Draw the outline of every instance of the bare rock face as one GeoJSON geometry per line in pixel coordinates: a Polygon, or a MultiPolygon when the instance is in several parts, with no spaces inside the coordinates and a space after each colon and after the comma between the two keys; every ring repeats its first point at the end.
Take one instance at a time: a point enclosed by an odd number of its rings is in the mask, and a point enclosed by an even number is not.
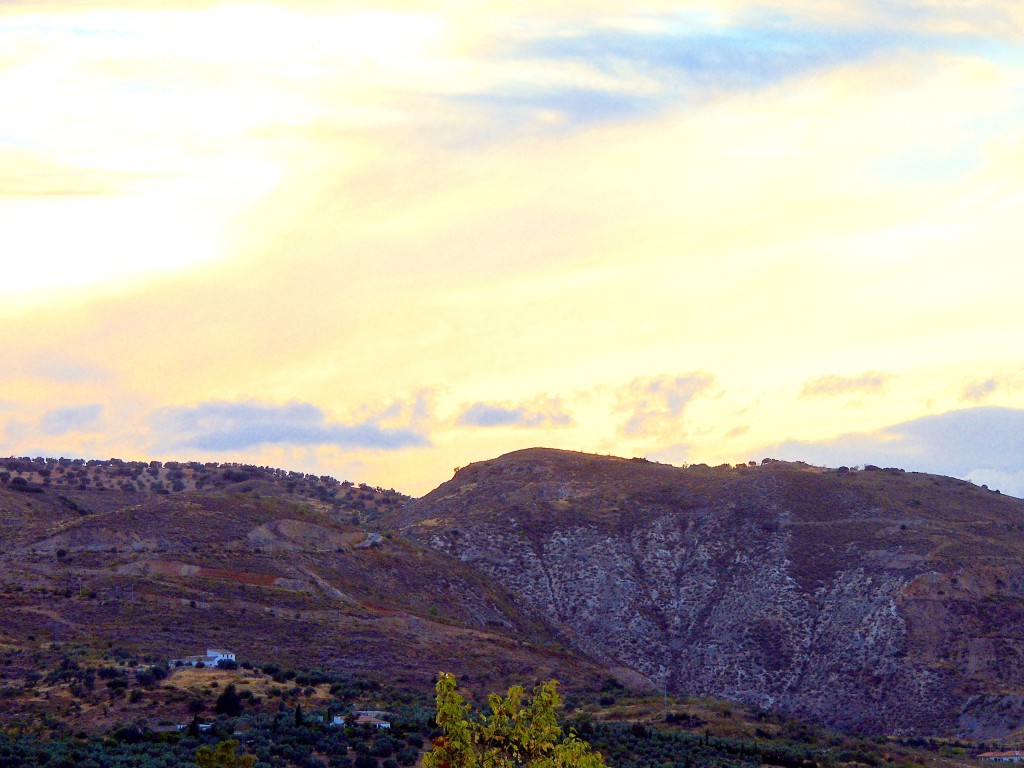
{"type": "Polygon", "coordinates": [[[1024,526],[1024,503],[955,480],[892,470],[841,472],[779,462],[735,468],[678,468],[641,461],[536,449],[469,466],[403,513],[404,533],[490,573],[513,591],[523,609],[538,612],[566,644],[608,667],[625,666],[674,694],[710,695],[784,711],[850,730],[962,734],[992,737],[1019,726],[1024,713],[1021,697],[1006,694],[1024,690],[1024,553],[1017,541],[1024,526]]]}

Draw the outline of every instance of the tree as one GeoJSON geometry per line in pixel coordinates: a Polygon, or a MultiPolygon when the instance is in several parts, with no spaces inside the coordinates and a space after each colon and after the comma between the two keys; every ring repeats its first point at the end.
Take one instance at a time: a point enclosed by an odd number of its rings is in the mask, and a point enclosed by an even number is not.
{"type": "Polygon", "coordinates": [[[455,677],[449,673],[441,673],[436,686],[436,721],[443,734],[433,741],[433,749],[423,757],[423,768],[605,768],[604,759],[574,733],[563,734],[555,710],[562,705],[555,679],[534,687],[531,698],[524,703],[524,689],[514,685],[503,699],[498,693],[489,695],[490,714],[475,715],[457,691],[455,677]]]}
{"type": "Polygon", "coordinates": [[[242,712],[242,700],[233,683],[228,685],[218,697],[215,704],[215,713],[227,715],[229,717],[236,717],[242,712]]]}
{"type": "Polygon", "coordinates": [[[215,748],[204,746],[199,749],[196,754],[196,762],[199,768],[252,768],[256,761],[256,756],[249,754],[237,756],[236,751],[239,742],[234,739],[220,742],[215,748]]]}

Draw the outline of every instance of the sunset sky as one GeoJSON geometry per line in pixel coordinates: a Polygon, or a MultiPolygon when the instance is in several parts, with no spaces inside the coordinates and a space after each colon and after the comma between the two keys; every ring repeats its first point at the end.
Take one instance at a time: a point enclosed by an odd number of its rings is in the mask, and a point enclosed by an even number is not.
{"type": "Polygon", "coordinates": [[[1024,5],[1019,0],[603,2],[599,0],[453,2],[273,2],[0,0],[0,455],[244,462],[325,474],[420,495],[451,477],[453,467],[538,445],[670,462],[719,464],[776,457],[832,466],[870,463],[953,475],[1024,497],[1024,5]]]}

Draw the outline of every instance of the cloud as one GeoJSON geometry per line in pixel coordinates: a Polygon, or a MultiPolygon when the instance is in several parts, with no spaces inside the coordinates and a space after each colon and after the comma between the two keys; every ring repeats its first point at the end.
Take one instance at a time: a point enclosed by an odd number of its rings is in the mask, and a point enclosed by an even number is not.
{"type": "Polygon", "coordinates": [[[38,378],[60,383],[82,383],[103,381],[110,377],[108,371],[96,365],[57,355],[48,354],[36,356],[28,362],[25,369],[28,374],[38,378]]]}
{"type": "Polygon", "coordinates": [[[639,378],[620,390],[618,410],[627,412],[629,417],[619,430],[627,436],[646,436],[665,433],[666,427],[679,420],[688,404],[712,385],[715,377],[701,370],[678,376],[669,375],[647,378],[639,378]]]}
{"type": "Polygon", "coordinates": [[[429,388],[419,388],[411,399],[394,398],[384,407],[364,407],[357,412],[363,421],[370,421],[385,427],[407,427],[421,432],[427,430],[435,423],[434,412],[436,404],[436,391],[429,388]]]}
{"type": "MultiPolygon", "coordinates": [[[[36,343],[46,347],[44,352],[26,342],[24,350],[19,350],[13,342],[5,350],[6,355],[0,361],[0,378],[5,379],[27,378],[36,380],[34,384],[83,384],[103,382],[111,378],[108,370],[93,363],[83,361],[67,355],[53,343],[41,343],[37,338],[36,343]]],[[[64,334],[71,333],[65,329],[64,334]]]]}
{"type": "Polygon", "coordinates": [[[962,399],[970,401],[977,402],[984,399],[998,388],[998,381],[994,378],[988,378],[988,379],[971,382],[966,385],[962,393],[962,399]]]}
{"type": "Polygon", "coordinates": [[[829,466],[874,464],[953,476],[983,482],[1015,496],[1024,496],[1024,409],[980,407],[959,410],[920,418],[867,433],[850,433],[828,441],[787,441],[765,449],[764,455],[789,460],[802,460],[829,466]],[[992,485],[1002,481],[1005,486],[992,485]]]}
{"type": "Polygon", "coordinates": [[[806,381],[799,397],[822,396],[834,396],[852,393],[874,393],[882,390],[893,377],[890,373],[874,371],[864,373],[858,376],[846,377],[835,375],[828,375],[812,380],[806,381]]]}
{"type": "Polygon", "coordinates": [[[40,429],[49,436],[56,436],[63,435],[69,432],[87,430],[96,424],[103,410],[103,406],[99,404],[89,404],[91,405],[63,407],[50,410],[43,414],[39,422],[40,429]]]}
{"type": "Polygon", "coordinates": [[[999,390],[1014,390],[1024,387],[1024,370],[1013,373],[993,376],[983,379],[970,380],[964,387],[961,394],[961,400],[976,403],[984,400],[999,390]]]}
{"type": "Polygon", "coordinates": [[[836,23],[831,12],[802,12],[789,4],[784,10],[767,11],[745,8],[735,14],[703,10],[681,11],[676,7],[657,12],[599,16],[587,21],[578,18],[533,28],[533,34],[508,47],[497,46],[500,54],[489,59],[496,74],[491,87],[474,96],[525,113],[524,106],[559,113],[569,125],[646,116],[669,104],[690,104],[726,93],[764,89],[784,81],[904,51],[998,53],[998,46],[991,40],[987,49],[970,35],[979,33],[962,25],[957,29],[889,13],[852,14],[845,25],[836,23]]]}
{"type": "Polygon", "coordinates": [[[495,403],[477,402],[465,407],[457,418],[457,424],[461,426],[484,427],[522,427],[527,428],[567,426],[572,423],[572,419],[558,399],[549,399],[533,403],[517,405],[506,403],[495,403]]]}
{"type": "Polygon", "coordinates": [[[604,72],[630,72],[666,82],[680,81],[691,89],[710,86],[723,90],[758,86],[790,76],[867,57],[878,50],[896,44],[896,36],[791,25],[782,27],[768,19],[748,19],[747,24],[727,27],[676,14],[665,14],[649,18],[647,29],[625,29],[593,28],[577,34],[562,34],[533,41],[524,49],[531,54],[559,60],[582,60],[604,72]]]}
{"type": "Polygon", "coordinates": [[[0,197],[53,197],[72,196],[76,197],[121,194],[138,178],[128,173],[82,168],[69,164],[58,163],[39,156],[36,152],[20,149],[5,148],[0,139],[0,166],[6,170],[0,181],[0,197]]]}
{"type": "Polygon", "coordinates": [[[248,449],[270,445],[327,446],[356,449],[393,450],[428,445],[428,440],[421,432],[407,428],[382,426],[379,419],[371,418],[352,424],[329,422],[321,409],[311,404],[294,402],[283,405],[272,405],[255,402],[208,402],[196,406],[163,409],[153,416],[154,427],[176,448],[194,448],[205,451],[227,451],[248,449]]]}

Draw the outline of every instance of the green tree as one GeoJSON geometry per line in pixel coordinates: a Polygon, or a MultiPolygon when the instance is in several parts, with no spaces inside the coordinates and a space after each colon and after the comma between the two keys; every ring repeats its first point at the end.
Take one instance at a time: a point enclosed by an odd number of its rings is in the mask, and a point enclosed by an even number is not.
{"type": "Polygon", "coordinates": [[[233,683],[227,685],[223,692],[218,697],[215,704],[215,713],[222,714],[232,717],[236,717],[242,712],[242,700],[233,683]]]}
{"type": "Polygon", "coordinates": [[[199,749],[196,754],[196,762],[199,768],[252,768],[256,761],[256,756],[249,754],[237,756],[236,751],[239,742],[234,739],[220,742],[215,748],[204,746],[199,749]]]}
{"type": "Polygon", "coordinates": [[[538,685],[524,703],[525,689],[514,685],[504,698],[497,694],[491,694],[488,700],[491,712],[475,715],[457,691],[455,677],[449,673],[441,673],[436,688],[436,721],[442,732],[423,759],[423,768],[605,768],[604,759],[574,733],[563,734],[555,710],[562,705],[557,690],[557,681],[553,680],[538,685]]]}

